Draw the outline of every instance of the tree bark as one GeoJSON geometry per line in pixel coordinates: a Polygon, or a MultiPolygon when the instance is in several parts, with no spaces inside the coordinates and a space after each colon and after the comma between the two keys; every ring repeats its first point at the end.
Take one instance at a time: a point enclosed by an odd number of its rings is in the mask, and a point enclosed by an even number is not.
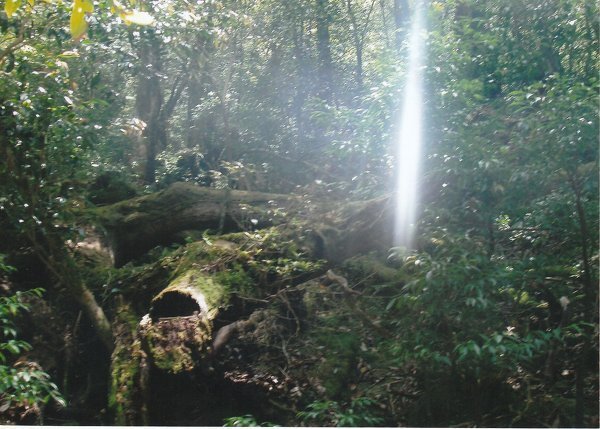
{"type": "Polygon", "coordinates": [[[198,359],[197,355],[204,357],[210,354],[213,335],[213,322],[219,311],[227,305],[229,298],[228,290],[212,276],[197,268],[191,268],[175,278],[167,287],[154,297],[150,313],[143,318],[139,325],[139,335],[142,347],[149,361],[156,367],[174,374],[191,371],[196,367],[198,359]],[[180,332],[179,336],[173,336],[171,332],[180,332]]]}
{"type": "Polygon", "coordinates": [[[353,42],[354,43],[356,60],[355,71],[356,84],[358,92],[361,93],[363,89],[363,47],[370,23],[370,18],[375,5],[375,0],[372,0],[365,18],[361,29],[351,0],[346,0],[347,12],[351,22],[353,42]]]}
{"type": "Polygon", "coordinates": [[[161,121],[161,111],[163,99],[159,76],[162,67],[161,60],[161,50],[160,41],[156,36],[153,29],[146,29],[142,31],[143,39],[140,44],[140,69],[138,87],[136,97],[136,106],[138,117],[146,124],[143,132],[145,152],[144,181],[149,184],[155,183],[156,161],[157,150],[164,144],[165,136],[164,125],[161,121]]]}
{"type": "Polygon", "coordinates": [[[103,310],[96,300],[92,292],[89,290],[80,274],[80,270],[72,256],[61,241],[58,241],[56,237],[50,236],[46,236],[45,245],[40,244],[33,236],[31,240],[37,255],[49,271],[79,305],[91,323],[98,337],[109,352],[113,350],[114,344],[111,327],[110,323],[103,310]]]}
{"type": "MultiPolygon", "coordinates": [[[[589,250],[590,246],[588,240],[590,233],[588,226],[582,199],[582,180],[575,175],[567,173],[571,187],[575,196],[575,203],[581,243],[581,255],[583,266],[583,278],[582,278],[584,297],[584,321],[592,325],[594,324],[594,308],[597,300],[592,278],[589,254],[589,250]]],[[[590,354],[590,339],[593,334],[592,329],[585,327],[586,332],[583,338],[583,346],[580,355],[577,360],[576,369],[576,384],[575,423],[576,427],[583,427],[585,416],[585,379],[587,375],[587,361],[590,354]]]]}

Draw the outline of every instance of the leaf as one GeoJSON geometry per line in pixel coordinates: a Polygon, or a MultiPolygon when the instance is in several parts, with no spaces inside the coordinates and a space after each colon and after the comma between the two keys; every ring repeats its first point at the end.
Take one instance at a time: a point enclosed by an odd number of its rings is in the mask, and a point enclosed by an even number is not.
{"type": "Polygon", "coordinates": [[[16,331],[14,328],[10,327],[4,327],[3,329],[3,333],[5,337],[16,337],[16,331]]]}
{"type": "Polygon", "coordinates": [[[6,344],[5,347],[8,351],[15,355],[19,354],[20,350],[18,346],[13,342],[10,342],[6,344]]]}
{"type": "Polygon", "coordinates": [[[65,51],[60,54],[59,55],[60,58],[74,58],[79,57],[79,53],[77,51],[73,51],[67,50],[69,51],[65,51]]]}
{"type": "Polygon", "coordinates": [[[88,8],[84,4],[85,2],[80,0],[76,0],[74,2],[70,19],[70,29],[71,35],[73,39],[78,39],[82,37],[86,32],[88,26],[85,20],[85,8],[88,8]]]}
{"type": "Polygon", "coordinates": [[[445,364],[448,366],[452,366],[450,358],[448,356],[440,355],[435,358],[440,362],[445,364]]]}
{"type": "Polygon", "coordinates": [[[8,18],[11,18],[13,14],[17,11],[21,4],[21,0],[6,0],[5,3],[5,11],[8,18]]]}
{"type": "Polygon", "coordinates": [[[399,297],[395,297],[391,298],[386,307],[385,310],[388,311],[395,305],[398,298],[399,297]]]}
{"type": "Polygon", "coordinates": [[[63,408],[67,406],[66,400],[59,395],[53,395],[54,400],[63,408]]]}
{"type": "Polygon", "coordinates": [[[80,2],[81,4],[81,6],[84,12],[89,13],[93,13],[94,9],[93,2],[90,0],[84,0],[80,2]]]}

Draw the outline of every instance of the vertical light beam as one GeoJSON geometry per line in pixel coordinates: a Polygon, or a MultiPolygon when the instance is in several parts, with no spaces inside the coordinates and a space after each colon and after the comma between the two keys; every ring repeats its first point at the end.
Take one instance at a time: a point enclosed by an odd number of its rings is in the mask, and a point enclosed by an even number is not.
{"type": "Polygon", "coordinates": [[[415,4],[412,24],[410,30],[408,62],[408,66],[398,131],[395,144],[396,168],[396,206],[394,230],[394,245],[409,248],[413,246],[418,199],[417,186],[421,151],[423,128],[423,113],[422,84],[424,39],[423,12],[422,2],[417,0],[415,4]]]}

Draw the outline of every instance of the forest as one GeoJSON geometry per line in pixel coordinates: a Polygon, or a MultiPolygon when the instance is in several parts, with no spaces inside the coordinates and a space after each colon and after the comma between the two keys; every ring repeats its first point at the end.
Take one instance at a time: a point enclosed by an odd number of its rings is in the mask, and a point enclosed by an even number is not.
{"type": "Polygon", "coordinates": [[[600,13],[592,0],[4,0],[0,19],[0,424],[58,425],[472,427],[599,427],[599,49],[600,13]]]}

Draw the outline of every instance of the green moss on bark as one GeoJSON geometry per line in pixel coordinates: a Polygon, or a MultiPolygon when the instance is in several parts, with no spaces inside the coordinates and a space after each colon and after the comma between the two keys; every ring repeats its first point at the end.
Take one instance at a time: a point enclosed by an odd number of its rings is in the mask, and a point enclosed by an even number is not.
{"type": "Polygon", "coordinates": [[[140,334],[150,359],[157,368],[174,374],[190,371],[195,368],[197,364],[209,351],[212,338],[212,321],[216,316],[221,308],[227,304],[229,297],[228,288],[219,283],[212,277],[198,269],[190,269],[179,276],[174,280],[152,300],[152,309],[149,315],[144,317],[140,325],[140,334]]]}
{"type": "Polygon", "coordinates": [[[115,321],[113,325],[113,331],[115,339],[115,346],[111,359],[111,381],[108,404],[113,416],[114,425],[128,425],[143,424],[143,419],[141,413],[141,394],[139,390],[140,365],[142,354],[140,343],[136,338],[137,319],[128,306],[123,305],[118,308],[115,321]]]}

